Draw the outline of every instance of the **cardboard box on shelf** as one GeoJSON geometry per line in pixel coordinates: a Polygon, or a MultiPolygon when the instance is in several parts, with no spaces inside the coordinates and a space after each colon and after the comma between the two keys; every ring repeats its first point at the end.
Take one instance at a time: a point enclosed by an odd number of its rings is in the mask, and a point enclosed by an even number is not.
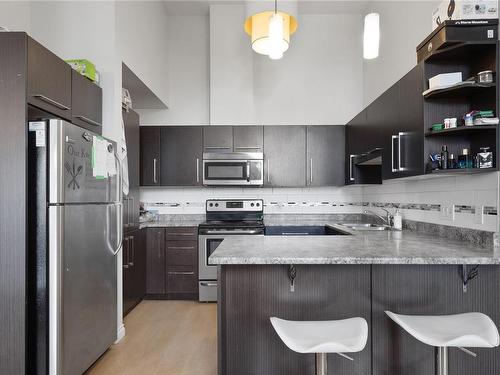
{"type": "Polygon", "coordinates": [[[446,20],[467,20],[490,19],[498,18],[498,0],[460,0],[456,1],[448,0],[443,0],[433,13],[432,18],[432,27],[433,29],[437,28],[440,24],[446,20]]]}

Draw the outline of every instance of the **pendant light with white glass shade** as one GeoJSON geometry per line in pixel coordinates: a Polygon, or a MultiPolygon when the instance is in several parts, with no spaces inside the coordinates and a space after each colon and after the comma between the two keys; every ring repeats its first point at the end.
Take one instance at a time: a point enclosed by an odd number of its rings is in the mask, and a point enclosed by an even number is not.
{"type": "Polygon", "coordinates": [[[378,13],[370,13],[365,16],[364,23],[363,46],[363,55],[364,59],[373,59],[377,58],[379,54],[380,34],[380,18],[378,13]]]}
{"type": "Polygon", "coordinates": [[[279,11],[277,0],[273,1],[247,1],[247,18],[244,25],[244,29],[251,38],[252,49],[257,53],[269,56],[269,58],[274,60],[281,59],[285,51],[289,48],[290,40],[290,35],[296,31],[297,27],[297,21],[295,17],[297,13],[297,1],[288,1],[281,3],[279,11]]]}

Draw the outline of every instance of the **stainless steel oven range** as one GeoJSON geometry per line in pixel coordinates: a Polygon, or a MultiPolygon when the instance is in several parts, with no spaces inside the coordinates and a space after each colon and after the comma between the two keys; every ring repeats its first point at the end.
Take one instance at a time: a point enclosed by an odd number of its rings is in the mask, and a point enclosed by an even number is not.
{"type": "Polygon", "coordinates": [[[259,199],[241,199],[237,200],[206,200],[206,222],[199,225],[199,300],[204,302],[217,301],[217,266],[208,264],[208,259],[224,239],[229,236],[238,235],[264,235],[263,212],[263,201],[259,199]]]}

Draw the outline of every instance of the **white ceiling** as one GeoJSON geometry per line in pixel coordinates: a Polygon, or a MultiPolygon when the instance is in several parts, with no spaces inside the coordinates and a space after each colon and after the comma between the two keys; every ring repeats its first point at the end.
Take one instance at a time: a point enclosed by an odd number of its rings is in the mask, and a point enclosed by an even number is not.
{"type": "MultiPolygon", "coordinates": [[[[298,0],[298,4],[299,14],[337,14],[364,13],[371,0],[298,0]]],[[[168,15],[201,15],[208,14],[210,4],[244,4],[245,0],[193,0],[195,1],[187,0],[182,1],[178,0],[164,0],[168,15]]],[[[286,0],[278,0],[278,7],[280,2],[286,0]]]]}

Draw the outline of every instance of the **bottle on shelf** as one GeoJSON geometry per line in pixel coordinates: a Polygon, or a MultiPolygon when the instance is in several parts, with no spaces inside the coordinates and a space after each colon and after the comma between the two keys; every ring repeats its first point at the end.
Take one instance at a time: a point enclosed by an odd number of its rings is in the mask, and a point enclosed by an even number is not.
{"type": "Polygon", "coordinates": [[[464,148],[461,155],[459,155],[458,160],[458,168],[463,169],[469,169],[474,168],[474,164],[473,159],[469,153],[469,150],[466,148],[464,148]]]}
{"type": "Polygon", "coordinates": [[[448,169],[449,163],[449,155],[448,150],[446,145],[444,145],[442,146],[441,157],[441,169],[448,169]]]}

